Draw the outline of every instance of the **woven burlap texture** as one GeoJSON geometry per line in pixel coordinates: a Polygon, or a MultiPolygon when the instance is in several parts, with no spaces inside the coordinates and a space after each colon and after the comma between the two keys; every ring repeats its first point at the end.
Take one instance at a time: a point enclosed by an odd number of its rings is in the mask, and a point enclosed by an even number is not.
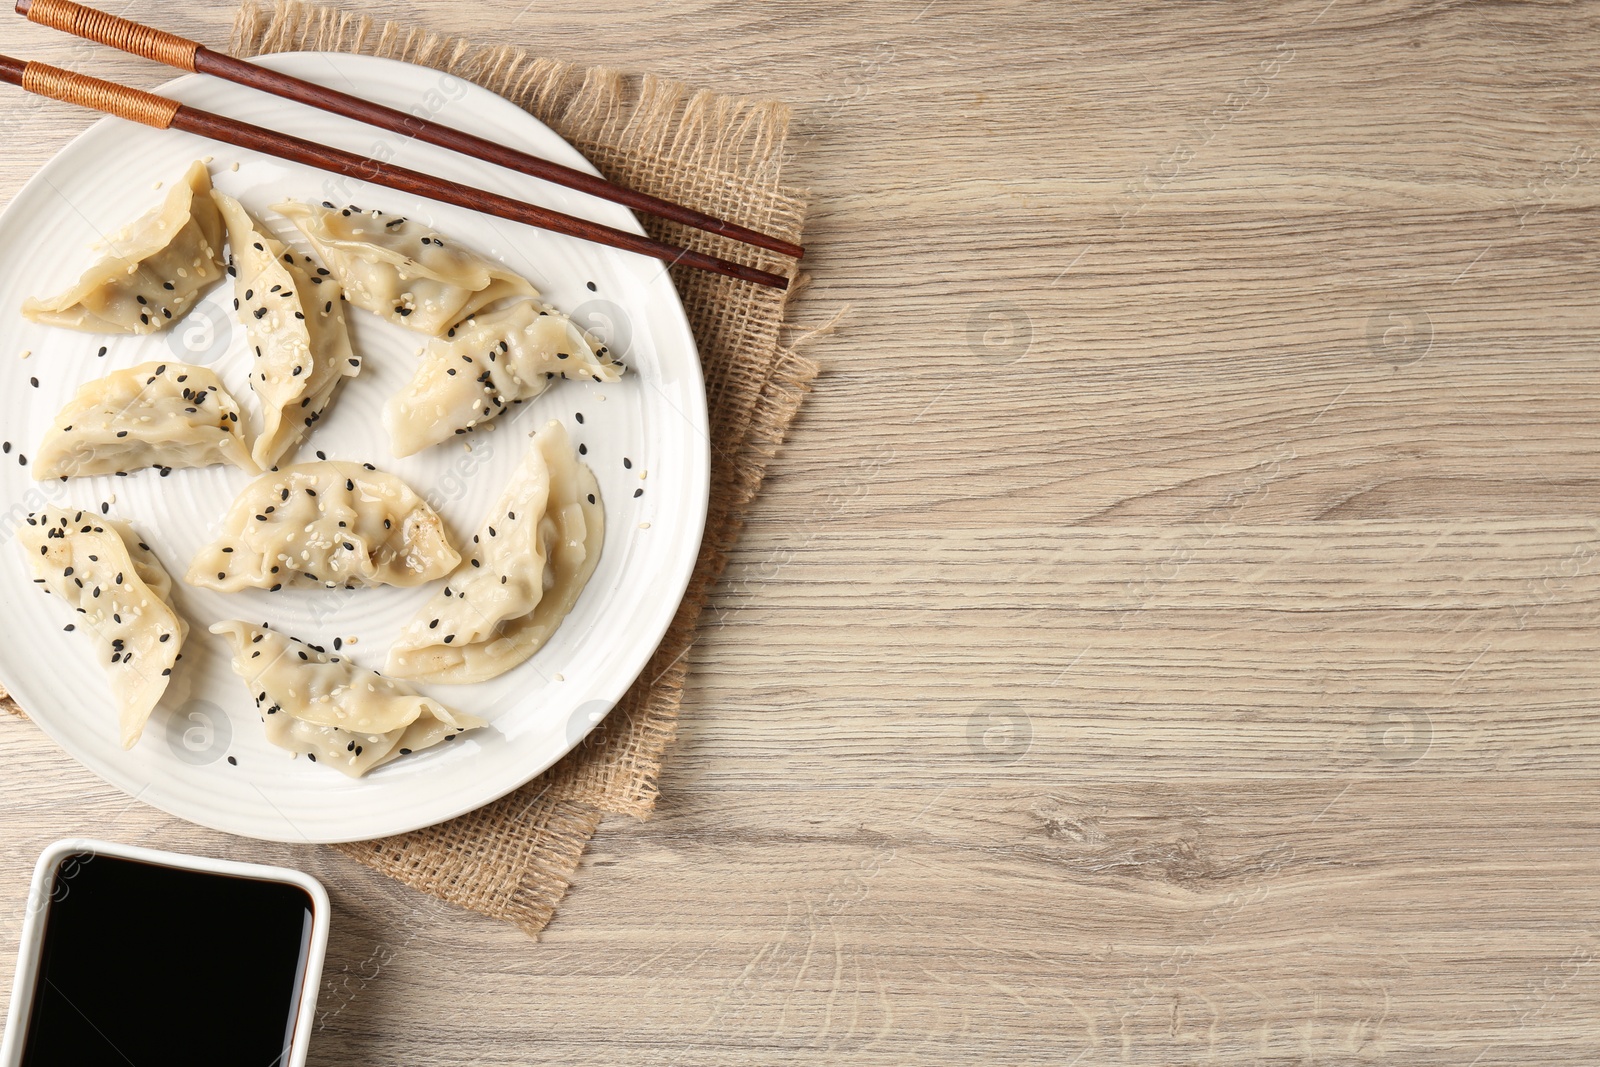
{"type": "MultiPolygon", "coordinates": [[[[603,813],[644,817],[654,808],[662,758],[675,730],[687,669],[686,658],[711,587],[718,579],[771,459],[818,369],[779,343],[788,298],[781,292],[686,269],[673,275],[697,341],[707,381],[713,459],[707,533],[689,590],[663,642],[625,698],[576,751],[523,789],[463,817],[416,833],[340,847],[351,856],[426,893],[537,932],[548,923],[603,813]]],[[[280,0],[270,12],[248,3],[236,19],[233,47],[236,56],[296,50],[355,52],[423,64],[475,83],[520,105],[556,130],[613,180],[797,242],[803,229],[805,197],[781,183],[788,112],[780,104],[739,101],[650,76],[642,78],[535,57],[509,45],[490,47],[333,8],[280,0]]],[[[794,262],[670,223],[646,218],[645,226],[656,238],[747,261],[769,270],[792,274],[794,262]]]]}
{"type": "MultiPolygon", "coordinates": [[[[662,757],[674,734],[687,672],[687,657],[711,588],[721,574],[770,461],[817,374],[816,366],[779,341],[789,294],[691,270],[675,269],[673,275],[696,339],[705,373],[712,445],[711,497],[704,541],[690,587],[667,634],[638,680],[620,703],[578,748],[546,773],[499,801],[442,825],[382,840],[336,846],[365,865],[438,898],[537,932],[547,925],[603,815],[648,816],[656,801],[662,757]]],[[[328,7],[280,0],[270,11],[248,3],[235,20],[233,49],[236,56],[303,50],[362,53],[429,66],[478,84],[522,106],[569,140],[610,179],[798,243],[802,237],[805,195],[781,183],[788,115],[783,105],[732,99],[652,76],[637,77],[536,57],[508,45],[489,47],[328,7]]],[[[643,219],[652,236],[793,276],[794,262],[671,223],[643,219]]]]}

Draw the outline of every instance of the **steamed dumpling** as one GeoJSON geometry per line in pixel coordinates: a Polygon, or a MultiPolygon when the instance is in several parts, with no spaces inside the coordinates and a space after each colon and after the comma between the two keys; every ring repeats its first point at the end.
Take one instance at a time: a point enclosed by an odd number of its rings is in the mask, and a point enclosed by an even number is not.
{"type": "Polygon", "coordinates": [[[234,198],[213,190],[212,196],[227,227],[230,247],[228,271],[235,275],[235,304],[255,358],[249,380],[263,407],[263,427],[253,446],[253,458],[262,470],[275,465],[322,415],[342,381],[359,373],[360,363],[353,353],[344,317],[342,290],[326,271],[308,257],[297,258],[266,232],[234,198]]]}
{"type": "Polygon", "coordinates": [[[36,479],[114,474],[153,466],[168,469],[231,463],[253,474],[260,473],[244,442],[237,403],[210,369],[174,362],[151,362],[86,383],[62,410],[42,440],[32,470],[36,479]]]}
{"type": "Polygon", "coordinates": [[[328,202],[319,207],[289,201],[275,208],[298,226],[345,289],[349,302],[412,330],[434,335],[500,298],[538,295],[530,283],[497,263],[461,247],[422,224],[375,210],[336,209],[328,202]]]}
{"type": "Polygon", "coordinates": [[[572,608],[598,562],[603,543],[604,515],[594,475],[577,460],[562,424],[553,420],[534,437],[529,453],[473,540],[470,556],[402,632],[390,651],[387,670],[393,676],[443,683],[473,683],[493,678],[527,660],[546,642],[572,608]]]}
{"type": "Polygon", "coordinates": [[[87,511],[65,510],[32,514],[16,535],[25,552],[37,584],[76,610],[65,627],[92,636],[105,663],[119,715],[121,744],[128,749],[138,740],[151,713],[165,691],[189,627],[171,604],[171,580],[161,563],[126,524],[87,511]]]}
{"type": "Polygon", "coordinates": [[[256,700],[270,742],[320,763],[330,763],[351,777],[360,777],[375,766],[454,738],[464,731],[488,725],[480,718],[456,711],[414,692],[409,686],[363,669],[347,659],[265,628],[238,621],[213,624],[211,632],[225,636],[232,648],[232,669],[245,681],[256,700]]]}
{"type": "Polygon", "coordinates": [[[389,400],[383,415],[395,456],[408,456],[494,418],[511,404],[537,396],[560,377],[613,383],[621,378],[622,363],[610,358],[608,349],[562,314],[532,299],[519,299],[504,309],[481,313],[450,330],[451,338],[431,341],[409,386],[389,400]]]}
{"type": "Polygon", "coordinates": [[[231,593],[248,587],[276,590],[283,586],[417,586],[448,574],[461,558],[448,539],[441,518],[402,479],[365,464],[321,461],[290,466],[261,476],[244,488],[224,519],[222,537],[198,551],[185,578],[188,583],[231,593]]]}
{"type": "Polygon", "coordinates": [[[73,287],[53,298],[25,300],[21,312],[32,321],[90,332],[146,334],[162,330],[183,318],[208,288],[222,277],[223,226],[210,194],[210,177],[203,163],[195,162],[170,190],[163,204],[106,241],[110,254],[85,272],[73,287]]]}

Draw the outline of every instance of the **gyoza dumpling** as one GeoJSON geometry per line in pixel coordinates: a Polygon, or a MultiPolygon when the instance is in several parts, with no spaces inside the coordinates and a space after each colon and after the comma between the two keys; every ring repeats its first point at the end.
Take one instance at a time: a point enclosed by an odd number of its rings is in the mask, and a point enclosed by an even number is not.
{"type": "Polygon", "coordinates": [[[375,210],[337,209],[325,201],[321,208],[289,201],[274,208],[296,224],[341,283],[351,303],[415,331],[435,335],[495,300],[516,295],[538,295],[530,283],[502,266],[444,239],[427,226],[375,210]]]}
{"type": "Polygon", "coordinates": [[[241,492],[223,521],[223,536],[197,553],[186,576],[187,583],[231,593],[246,588],[278,589],[284,586],[417,586],[448,574],[461,558],[448,539],[441,518],[402,479],[365,464],[321,461],[291,466],[261,475],[241,492]]]}
{"type": "Polygon", "coordinates": [[[532,299],[520,299],[503,309],[481,313],[453,327],[450,338],[431,341],[409,386],[389,399],[383,415],[395,456],[408,456],[494,418],[510,404],[537,396],[559,377],[614,383],[621,378],[622,363],[610,358],[608,349],[563,314],[532,299]]]}
{"type": "Polygon", "coordinates": [[[237,404],[211,370],[176,362],[151,362],[86,383],[62,410],[42,440],[32,469],[35,479],[113,474],[154,466],[169,469],[232,463],[252,474],[260,473],[244,443],[237,404]]]}
{"type": "Polygon", "coordinates": [[[360,362],[353,354],[345,323],[341,287],[308,257],[300,257],[304,266],[250,216],[238,201],[215,190],[212,195],[226,225],[230,243],[229,272],[235,275],[236,306],[255,357],[249,382],[262,402],[264,425],[251,450],[256,463],[264,470],[276,464],[319,418],[343,380],[359,373],[360,362]]]}
{"type": "Polygon", "coordinates": [[[125,523],[89,512],[67,509],[30,515],[17,534],[38,585],[60,596],[75,612],[65,629],[83,631],[94,639],[105,662],[119,714],[121,745],[131,748],[165,690],[189,627],[171,605],[171,580],[161,563],[125,523]]]}
{"type": "Polygon", "coordinates": [[[321,763],[330,763],[354,778],[380,764],[454,738],[464,731],[488,725],[481,719],[452,709],[416,693],[408,686],[359,667],[351,661],[266,628],[230,620],[213,625],[209,630],[228,639],[233,652],[232,667],[253,693],[270,742],[321,763]]]}
{"type": "Polygon", "coordinates": [[[603,546],[604,514],[593,472],[577,461],[563,424],[553,421],[535,435],[529,453],[473,541],[470,556],[402,632],[391,649],[386,670],[394,676],[433,682],[468,683],[492,679],[528,659],[544,644],[568,614],[596,566],[603,546]]]}
{"type": "Polygon", "coordinates": [[[22,306],[23,315],[36,322],[91,332],[146,334],[165,329],[184,317],[207,288],[222,277],[223,232],[221,219],[209,195],[212,187],[204,164],[196,161],[171,189],[162,205],[105,241],[111,253],[84,273],[73,287],[51,299],[27,299],[22,306]]]}

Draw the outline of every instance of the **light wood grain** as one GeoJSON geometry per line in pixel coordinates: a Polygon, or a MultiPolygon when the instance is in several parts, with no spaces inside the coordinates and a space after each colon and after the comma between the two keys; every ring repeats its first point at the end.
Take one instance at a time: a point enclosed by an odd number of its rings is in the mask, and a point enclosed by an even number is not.
{"type": "MultiPolygon", "coordinates": [[[[657,1],[652,4],[412,0],[362,10],[796,104],[793,180],[816,190],[802,329],[849,305],[842,328],[811,343],[828,375],[794,430],[716,602],[655,820],[606,823],[555,923],[541,940],[410,894],[336,855],[199,832],[98,784],[24,722],[0,725],[0,956],[12,951],[29,863],[48,840],[74,831],[305,866],[331,884],[338,909],[316,1064],[1179,1063],[1584,1064],[1599,1061],[1600,743],[1593,702],[1600,679],[1600,409],[1593,223],[1600,196],[1594,57],[1600,5],[1326,0],[1253,5],[657,1]]],[[[6,111],[0,195],[9,195],[86,121],[56,104],[6,111]]],[[[153,85],[165,72],[9,21],[3,50],[153,85]]],[[[213,44],[224,41],[232,9],[138,3],[124,12],[213,44]]]]}

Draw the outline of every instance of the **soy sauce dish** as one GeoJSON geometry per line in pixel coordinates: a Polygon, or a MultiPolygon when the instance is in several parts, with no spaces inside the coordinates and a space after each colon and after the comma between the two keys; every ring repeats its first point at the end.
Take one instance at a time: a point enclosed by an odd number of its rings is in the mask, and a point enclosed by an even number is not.
{"type": "Polygon", "coordinates": [[[302,1067],[305,1061],[328,934],[329,904],[325,890],[314,878],[294,870],[195,857],[88,839],[66,839],[49,846],[35,867],[0,1062],[0,1067],[97,1067],[102,1064],[216,1064],[302,1067]]]}

